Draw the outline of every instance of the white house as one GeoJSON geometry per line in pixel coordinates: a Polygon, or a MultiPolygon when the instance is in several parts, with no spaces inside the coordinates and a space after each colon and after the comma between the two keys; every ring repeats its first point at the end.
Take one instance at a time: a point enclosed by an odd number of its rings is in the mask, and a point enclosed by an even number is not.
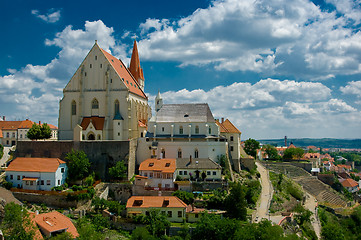
{"type": "Polygon", "coordinates": [[[18,157],[11,162],[6,170],[6,181],[13,183],[14,187],[27,189],[34,190],[41,190],[50,191],[52,187],[64,185],[67,174],[67,167],[65,162],[57,158],[26,158],[18,157]]]}
{"type": "Polygon", "coordinates": [[[143,136],[145,134],[147,121],[151,113],[148,104],[148,99],[144,92],[144,78],[143,71],[140,64],[136,42],[134,41],[133,51],[129,68],[119,59],[113,56],[99,46],[96,42],[73,76],[65,87],[63,91],[64,96],[60,102],[59,115],[59,140],[71,140],[75,139],[74,130],[79,124],[82,128],[80,140],[126,140],[143,136]]]}
{"type": "Polygon", "coordinates": [[[148,131],[145,138],[138,139],[137,162],[139,164],[146,159],[151,158],[187,158],[191,156],[194,158],[209,158],[217,162],[217,156],[224,155],[228,155],[228,144],[225,138],[220,135],[219,127],[216,122],[207,103],[187,104],[164,104],[159,92],[155,100],[156,114],[148,121],[148,131]]]}

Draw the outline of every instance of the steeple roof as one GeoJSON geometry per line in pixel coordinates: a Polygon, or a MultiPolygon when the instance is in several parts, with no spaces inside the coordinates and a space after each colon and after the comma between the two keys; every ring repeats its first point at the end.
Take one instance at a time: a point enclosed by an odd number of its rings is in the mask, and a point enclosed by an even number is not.
{"type": "Polygon", "coordinates": [[[144,80],[144,77],[142,68],[140,67],[140,63],[137,46],[136,40],[134,40],[133,50],[130,63],[129,70],[133,76],[137,81],[140,79],[144,80]]]}

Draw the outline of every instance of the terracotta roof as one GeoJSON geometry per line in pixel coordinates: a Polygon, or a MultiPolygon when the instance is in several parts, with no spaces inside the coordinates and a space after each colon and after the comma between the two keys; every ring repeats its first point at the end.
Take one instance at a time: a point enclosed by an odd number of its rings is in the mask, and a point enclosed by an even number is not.
{"type": "Polygon", "coordinates": [[[202,208],[197,208],[193,206],[193,208],[191,204],[189,204],[186,209],[186,212],[189,213],[200,213],[206,211],[206,209],[202,208]]]}
{"type": "Polygon", "coordinates": [[[3,138],[3,134],[1,128],[0,131],[0,138],[3,138]]]}
{"type": "Polygon", "coordinates": [[[46,230],[46,231],[53,232],[59,231],[65,229],[67,233],[68,232],[73,235],[74,238],[78,237],[79,235],[74,225],[69,218],[62,214],[56,211],[55,211],[47,213],[41,214],[35,216],[35,220],[39,227],[46,230]]]}
{"type": "Polygon", "coordinates": [[[96,130],[103,130],[104,126],[105,117],[91,116],[93,117],[83,117],[82,121],[80,125],[81,126],[83,130],[85,130],[87,129],[90,122],[92,122],[92,123],[96,130]]]}
{"type": "Polygon", "coordinates": [[[32,230],[31,228],[34,228],[35,230],[35,235],[33,236],[33,240],[40,240],[44,239],[39,229],[36,224],[35,219],[36,214],[32,212],[29,212],[29,215],[32,226],[28,227],[25,227],[26,232],[27,231],[31,229],[32,230]]]}
{"type": "Polygon", "coordinates": [[[0,121],[0,129],[5,130],[17,130],[21,124],[23,122],[21,121],[0,121]]]}
{"type": "Polygon", "coordinates": [[[103,53],[115,70],[120,78],[125,80],[124,81],[124,85],[129,89],[129,91],[137,95],[146,99],[147,99],[147,97],[143,91],[141,89],[138,83],[132,75],[131,73],[126,67],[123,62],[110,54],[104,50],[100,48],[103,53]]]}
{"type": "Polygon", "coordinates": [[[139,171],[157,171],[167,173],[174,173],[176,169],[176,159],[156,159],[152,158],[154,159],[147,159],[145,160],[140,164],[139,171]]]}
{"type": "Polygon", "coordinates": [[[129,208],[162,208],[166,207],[173,208],[186,208],[187,206],[184,202],[177,197],[175,196],[133,196],[128,199],[126,207],[129,208]]]}
{"type": "Polygon", "coordinates": [[[138,124],[140,128],[141,127],[146,128],[148,126],[140,120],[138,120],[138,124]]]}
{"type": "Polygon", "coordinates": [[[222,123],[217,120],[216,122],[219,127],[220,125],[220,132],[233,133],[237,133],[241,134],[241,131],[240,131],[227,119],[222,123]]]}
{"type": "Polygon", "coordinates": [[[34,122],[28,119],[27,119],[23,121],[21,121],[21,123],[18,128],[21,129],[30,129],[34,123],[34,122]]]}
{"type": "Polygon", "coordinates": [[[336,165],[340,168],[343,168],[351,170],[349,169],[353,168],[349,165],[336,165]]]}
{"type": "Polygon", "coordinates": [[[305,153],[304,156],[304,158],[310,159],[313,158],[320,158],[320,153],[305,153]]]}
{"type": "Polygon", "coordinates": [[[60,164],[66,163],[58,158],[28,158],[18,157],[13,160],[10,164],[6,170],[7,171],[12,171],[33,172],[55,172],[58,168],[60,164]]]}
{"type": "Polygon", "coordinates": [[[137,46],[136,41],[134,39],[133,50],[130,63],[129,70],[137,81],[140,79],[144,80],[144,77],[142,68],[140,67],[140,63],[137,46]]]}
{"type": "Polygon", "coordinates": [[[296,148],[296,146],[292,143],[287,147],[290,148],[296,148]]]}
{"type": "Polygon", "coordinates": [[[357,187],[358,185],[358,183],[354,180],[350,178],[348,179],[346,179],[340,183],[344,186],[342,187],[357,187]]]}
{"type": "Polygon", "coordinates": [[[135,178],[146,179],[148,179],[148,177],[139,175],[136,175],[135,178]]]}

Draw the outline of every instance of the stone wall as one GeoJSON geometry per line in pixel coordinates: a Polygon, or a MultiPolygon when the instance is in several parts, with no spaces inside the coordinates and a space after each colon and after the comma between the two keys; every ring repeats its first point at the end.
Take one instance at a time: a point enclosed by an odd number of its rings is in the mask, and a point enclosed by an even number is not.
{"type": "Polygon", "coordinates": [[[130,145],[135,149],[133,141],[82,141],[78,142],[72,141],[18,141],[16,150],[15,157],[47,157],[58,158],[65,160],[66,154],[72,150],[83,150],[87,155],[92,165],[93,170],[105,181],[109,180],[108,173],[108,169],[116,164],[116,162],[125,160],[128,167],[128,179],[134,175],[135,167],[135,154],[129,154],[130,145]]]}
{"type": "Polygon", "coordinates": [[[244,167],[250,170],[255,168],[256,167],[255,162],[256,161],[252,158],[241,158],[241,162],[240,162],[242,167],[244,167]]]}
{"type": "Polygon", "coordinates": [[[44,203],[45,205],[54,207],[63,208],[72,208],[72,207],[76,208],[84,204],[84,202],[80,201],[67,201],[66,199],[66,195],[46,195],[33,193],[17,192],[13,192],[13,195],[19,200],[23,202],[25,201],[31,203],[36,203],[40,204],[44,203]]]}

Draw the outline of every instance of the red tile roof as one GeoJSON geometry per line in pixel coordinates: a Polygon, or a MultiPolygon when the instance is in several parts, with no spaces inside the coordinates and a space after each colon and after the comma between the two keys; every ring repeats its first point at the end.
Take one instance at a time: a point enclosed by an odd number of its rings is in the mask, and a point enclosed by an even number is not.
{"type": "Polygon", "coordinates": [[[80,125],[81,126],[83,130],[85,130],[87,129],[90,122],[92,122],[92,123],[96,130],[103,130],[104,126],[105,117],[91,116],[93,117],[83,117],[82,121],[80,125]]]}
{"type": "Polygon", "coordinates": [[[129,208],[162,208],[166,207],[171,208],[186,208],[187,206],[184,202],[177,197],[175,196],[133,196],[128,199],[126,207],[129,208]]]}
{"type": "Polygon", "coordinates": [[[132,74],[136,80],[140,79],[144,80],[143,70],[140,66],[140,62],[138,52],[136,41],[134,39],[133,50],[130,63],[129,70],[132,74]]]}
{"type": "Polygon", "coordinates": [[[143,98],[147,99],[147,97],[143,91],[141,89],[138,83],[134,78],[130,72],[121,60],[113,56],[104,50],[100,48],[103,53],[115,70],[121,79],[124,79],[124,83],[125,85],[129,90],[131,92],[143,98]]]}
{"type": "Polygon", "coordinates": [[[3,138],[3,133],[1,129],[0,130],[0,138],[3,138]]]}
{"type": "Polygon", "coordinates": [[[220,125],[220,132],[233,133],[237,133],[241,134],[241,131],[240,131],[227,119],[222,123],[217,120],[216,123],[219,127],[220,125]]]}
{"type": "Polygon", "coordinates": [[[357,187],[358,185],[358,183],[354,180],[350,178],[348,179],[346,179],[340,183],[344,186],[342,187],[357,187]]]}
{"type": "Polygon", "coordinates": [[[25,177],[21,179],[24,181],[35,181],[39,179],[40,178],[30,177],[25,177]]]}
{"type": "Polygon", "coordinates": [[[66,232],[69,232],[75,238],[79,236],[79,235],[74,225],[69,218],[62,214],[56,211],[55,211],[47,213],[41,214],[35,216],[35,220],[38,225],[41,229],[45,229],[46,231],[51,233],[54,232],[66,229],[66,232]]]}
{"type": "Polygon", "coordinates": [[[65,162],[60,159],[56,158],[28,158],[18,157],[13,160],[10,164],[6,170],[7,171],[12,171],[33,172],[55,172],[58,168],[60,164],[64,164],[65,162]]]}
{"type": "Polygon", "coordinates": [[[156,171],[166,173],[174,173],[176,169],[176,159],[156,159],[152,158],[154,159],[147,159],[145,160],[140,164],[139,171],[156,171]]]}
{"type": "Polygon", "coordinates": [[[23,122],[21,121],[0,121],[0,129],[5,130],[17,130],[21,124],[23,122]]]}
{"type": "Polygon", "coordinates": [[[145,128],[148,126],[140,120],[138,120],[138,123],[139,127],[145,128]]]}

